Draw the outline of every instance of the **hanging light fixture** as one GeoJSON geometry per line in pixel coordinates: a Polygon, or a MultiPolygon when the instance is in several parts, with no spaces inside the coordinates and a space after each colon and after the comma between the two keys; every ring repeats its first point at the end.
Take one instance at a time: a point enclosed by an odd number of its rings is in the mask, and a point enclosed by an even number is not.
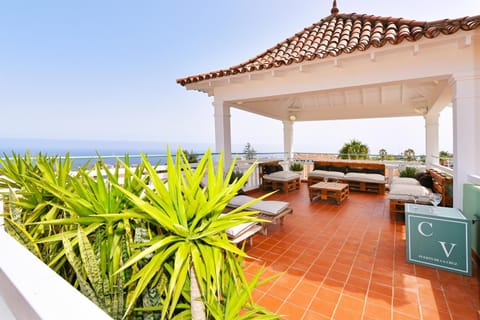
{"type": "Polygon", "coordinates": [[[296,115],[292,114],[289,116],[289,120],[292,121],[296,121],[297,118],[296,115]]]}

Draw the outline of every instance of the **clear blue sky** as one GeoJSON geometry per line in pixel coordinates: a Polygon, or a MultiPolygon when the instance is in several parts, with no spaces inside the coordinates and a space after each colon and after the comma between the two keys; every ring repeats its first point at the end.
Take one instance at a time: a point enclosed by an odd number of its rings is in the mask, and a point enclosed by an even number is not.
{"type": "MultiPolygon", "coordinates": [[[[31,138],[101,140],[135,140],[175,144],[187,142],[214,144],[214,132],[212,100],[205,94],[186,90],[175,82],[177,78],[232,66],[250,58],[330,14],[332,0],[276,0],[136,1],[102,1],[0,0],[0,138],[31,138]]],[[[348,140],[356,138],[369,145],[373,153],[384,147],[391,153],[398,153],[411,147],[419,154],[424,153],[424,123],[422,118],[321,122],[295,125],[295,151],[336,152],[348,140]],[[345,128],[345,134],[336,136],[329,145],[308,145],[303,142],[311,140],[312,133],[327,130],[333,126],[345,128]],[[403,138],[389,133],[398,130],[405,132],[403,138]]],[[[360,1],[356,0],[337,0],[341,13],[355,12],[422,20],[432,20],[480,14],[480,0],[441,1],[435,0],[360,1]]],[[[266,145],[275,144],[280,152],[282,141],[282,126],[280,122],[232,110],[232,138],[235,145],[242,146],[248,141],[259,151],[268,151],[266,145]]],[[[440,148],[451,151],[451,138],[442,136],[440,148]]],[[[441,115],[441,125],[451,123],[451,116],[441,115]]]]}

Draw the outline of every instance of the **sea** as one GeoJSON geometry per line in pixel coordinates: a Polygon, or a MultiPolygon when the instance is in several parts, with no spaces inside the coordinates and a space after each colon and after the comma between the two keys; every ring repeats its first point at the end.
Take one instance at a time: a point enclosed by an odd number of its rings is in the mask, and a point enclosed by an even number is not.
{"type": "Polygon", "coordinates": [[[206,143],[177,143],[171,144],[159,142],[147,141],[120,141],[98,140],[70,140],[38,139],[0,139],[0,157],[10,157],[14,154],[21,155],[28,153],[33,157],[39,154],[64,157],[67,155],[74,160],[74,166],[78,166],[82,165],[88,161],[94,162],[101,159],[108,164],[113,164],[117,158],[124,159],[127,154],[132,164],[140,162],[140,154],[145,154],[153,164],[164,164],[168,146],[175,155],[178,148],[196,154],[203,154],[209,148],[213,151],[213,146],[206,143]]]}
{"type": "MultiPolygon", "coordinates": [[[[28,139],[0,138],[0,158],[10,157],[14,154],[19,155],[24,155],[28,152],[33,158],[40,153],[44,155],[65,157],[67,155],[74,160],[74,167],[80,166],[86,163],[93,163],[101,159],[106,163],[110,165],[115,163],[118,157],[123,160],[127,154],[132,165],[140,162],[140,154],[146,155],[152,164],[165,164],[166,160],[167,148],[170,148],[174,155],[179,148],[193,154],[201,156],[209,149],[214,152],[215,148],[213,143],[201,143],[179,142],[170,143],[166,142],[144,141],[123,141],[101,140],[72,140],[50,139],[28,139]]],[[[274,146],[260,145],[261,150],[268,153],[280,150],[280,146],[274,146]]],[[[232,145],[232,152],[241,156],[243,151],[244,145],[232,145]]]]}

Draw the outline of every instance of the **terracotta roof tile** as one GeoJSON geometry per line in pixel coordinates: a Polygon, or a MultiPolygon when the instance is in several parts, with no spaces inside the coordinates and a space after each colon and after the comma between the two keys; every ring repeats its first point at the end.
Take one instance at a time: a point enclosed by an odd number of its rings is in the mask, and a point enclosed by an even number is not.
{"type": "Polygon", "coordinates": [[[339,14],[334,2],[332,14],[253,58],[241,64],[225,69],[179,79],[176,82],[182,85],[232,75],[279,67],[310,60],[326,58],[330,56],[334,57],[355,52],[357,50],[364,51],[372,47],[379,48],[389,44],[394,45],[402,43],[404,40],[412,42],[417,41],[423,37],[433,39],[441,34],[448,35],[455,33],[460,30],[469,31],[480,27],[480,15],[455,19],[446,19],[429,22],[424,22],[400,18],[384,17],[362,14],[339,14]]]}

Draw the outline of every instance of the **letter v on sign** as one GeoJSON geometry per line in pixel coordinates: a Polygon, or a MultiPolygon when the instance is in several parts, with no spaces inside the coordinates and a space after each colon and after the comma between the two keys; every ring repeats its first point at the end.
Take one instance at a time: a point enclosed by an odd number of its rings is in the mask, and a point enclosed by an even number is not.
{"type": "Polygon", "coordinates": [[[450,245],[450,250],[447,250],[446,246],[446,242],[442,241],[438,241],[440,244],[447,258],[449,257],[453,250],[456,245],[455,243],[450,243],[451,247],[450,245]]]}

